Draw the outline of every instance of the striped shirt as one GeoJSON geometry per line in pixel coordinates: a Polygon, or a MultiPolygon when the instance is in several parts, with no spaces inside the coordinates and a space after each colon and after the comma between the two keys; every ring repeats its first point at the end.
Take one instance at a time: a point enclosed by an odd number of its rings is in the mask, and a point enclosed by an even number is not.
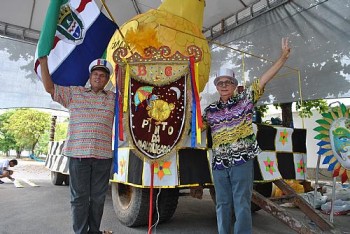
{"type": "Polygon", "coordinates": [[[69,110],[70,116],[67,139],[63,151],[63,155],[70,157],[83,158],[112,158],[112,132],[114,119],[115,97],[115,93],[111,91],[102,91],[96,94],[91,89],[78,86],[62,87],[64,86],[55,85],[55,90],[53,100],[61,104],[69,110]]]}
{"type": "Polygon", "coordinates": [[[213,146],[212,145],[213,156],[212,165],[213,169],[222,169],[237,165],[240,165],[257,156],[260,151],[253,131],[252,120],[254,105],[262,95],[264,90],[259,89],[259,80],[256,80],[250,87],[241,93],[235,95],[229,99],[227,103],[224,103],[220,100],[213,103],[205,108],[203,118],[210,128],[212,136],[213,146]]]}

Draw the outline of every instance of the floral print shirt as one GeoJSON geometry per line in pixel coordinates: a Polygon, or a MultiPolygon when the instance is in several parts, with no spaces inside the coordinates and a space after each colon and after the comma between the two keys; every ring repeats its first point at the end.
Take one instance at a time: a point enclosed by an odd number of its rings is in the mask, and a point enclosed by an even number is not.
{"type": "Polygon", "coordinates": [[[240,93],[233,96],[225,103],[220,100],[213,103],[206,107],[204,111],[203,119],[211,131],[213,144],[212,148],[213,154],[212,166],[213,170],[218,169],[218,170],[242,164],[258,155],[260,151],[253,129],[252,121],[254,104],[257,102],[262,95],[264,90],[259,89],[259,80],[255,80],[252,85],[240,93]]]}

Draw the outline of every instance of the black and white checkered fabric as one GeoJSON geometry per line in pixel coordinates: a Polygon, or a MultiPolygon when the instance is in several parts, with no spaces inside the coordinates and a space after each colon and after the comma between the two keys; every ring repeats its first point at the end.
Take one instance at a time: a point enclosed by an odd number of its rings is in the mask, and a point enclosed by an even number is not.
{"type": "Polygon", "coordinates": [[[53,142],[49,142],[49,149],[47,157],[45,163],[45,167],[49,169],[50,171],[59,172],[63,174],[69,174],[68,159],[67,157],[62,155],[62,151],[65,141],[57,141],[53,142]]]}

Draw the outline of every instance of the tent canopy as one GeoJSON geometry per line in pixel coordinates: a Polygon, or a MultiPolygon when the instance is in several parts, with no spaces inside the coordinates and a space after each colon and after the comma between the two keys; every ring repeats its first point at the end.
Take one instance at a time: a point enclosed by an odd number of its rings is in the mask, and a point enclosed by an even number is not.
{"type": "MultiPolygon", "coordinates": [[[[289,37],[292,50],[291,55],[285,66],[267,86],[259,104],[281,103],[328,98],[350,98],[350,92],[350,0],[233,0],[207,0],[204,16],[203,31],[208,40],[211,47],[211,68],[209,80],[205,89],[202,93],[202,108],[217,98],[212,82],[218,69],[224,66],[234,68],[240,84],[245,84],[260,76],[280,55],[281,37],[289,37]]],[[[60,105],[52,101],[51,97],[46,93],[33,71],[34,54],[36,43],[49,1],[45,0],[3,0],[0,10],[0,74],[0,101],[0,108],[29,107],[41,107],[53,109],[63,109],[60,105]]],[[[161,4],[161,0],[104,0],[120,26],[125,22],[139,13],[143,13],[152,8],[156,8],[161,4]]]]}
{"type": "MultiPolygon", "coordinates": [[[[0,35],[6,36],[35,43],[38,39],[45,16],[50,0],[2,0],[0,11],[0,35]]],[[[204,16],[203,31],[207,37],[221,34],[223,25],[222,22],[225,22],[226,29],[252,18],[264,12],[266,12],[281,4],[289,1],[283,0],[224,0],[207,0],[204,16]]],[[[125,22],[138,14],[144,13],[151,9],[158,8],[162,0],[104,0],[117,24],[121,26],[125,22]]],[[[94,0],[101,8],[106,15],[108,15],[100,0],[94,0]]]]}

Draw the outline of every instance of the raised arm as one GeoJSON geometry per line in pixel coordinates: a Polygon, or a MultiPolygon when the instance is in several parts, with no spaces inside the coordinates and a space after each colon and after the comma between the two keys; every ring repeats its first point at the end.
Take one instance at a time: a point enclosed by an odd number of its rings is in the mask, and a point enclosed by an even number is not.
{"type": "Polygon", "coordinates": [[[44,87],[46,91],[47,92],[53,96],[54,94],[54,84],[50,75],[48,67],[47,56],[45,56],[38,59],[40,63],[41,70],[41,74],[44,87]]]}
{"type": "Polygon", "coordinates": [[[268,82],[273,78],[282,67],[284,65],[288,58],[290,53],[290,48],[288,44],[288,38],[282,38],[282,50],[281,55],[277,61],[261,76],[260,81],[260,88],[263,89],[268,82]]]}

